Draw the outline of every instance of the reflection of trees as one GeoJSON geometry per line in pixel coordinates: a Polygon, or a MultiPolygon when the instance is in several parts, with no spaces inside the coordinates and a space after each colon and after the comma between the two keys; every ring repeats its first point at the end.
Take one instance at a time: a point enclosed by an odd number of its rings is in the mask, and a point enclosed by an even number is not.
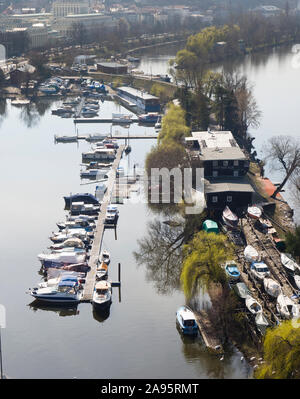
{"type": "Polygon", "coordinates": [[[21,108],[20,119],[24,122],[27,127],[29,128],[33,127],[37,125],[40,119],[40,116],[37,110],[36,105],[31,103],[21,108]]]}
{"type": "Polygon", "coordinates": [[[0,126],[4,120],[6,116],[7,110],[7,103],[6,99],[0,99],[0,126]]]}
{"type": "Polygon", "coordinates": [[[45,100],[43,101],[39,100],[35,102],[36,109],[39,115],[40,116],[44,116],[46,112],[51,106],[53,102],[53,100],[45,100]]]}
{"type": "Polygon", "coordinates": [[[144,264],[147,269],[147,279],[155,282],[158,293],[167,294],[180,287],[180,275],[182,259],[181,247],[184,237],[182,224],[180,223],[177,225],[173,223],[167,224],[157,219],[156,219],[148,224],[148,235],[139,241],[139,252],[133,252],[138,264],[144,264]]]}

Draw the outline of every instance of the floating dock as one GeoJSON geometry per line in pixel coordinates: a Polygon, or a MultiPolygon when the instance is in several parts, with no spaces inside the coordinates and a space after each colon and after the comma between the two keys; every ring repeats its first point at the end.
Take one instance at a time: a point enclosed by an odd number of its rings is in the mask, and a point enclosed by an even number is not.
{"type": "Polygon", "coordinates": [[[83,293],[82,302],[89,302],[92,300],[95,283],[96,275],[97,264],[99,256],[102,243],[103,236],[105,228],[105,218],[107,207],[110,203],[110,201],[114,186],[116,178],[116,171],[119,165],[125,146],[123,145],[119,147],[119,148],[111,169],[115,173],[111,173],[107,183],[107,190],[104,196],[96,226],[94,238],[92,246],[90,253],[90,257],[89,262],[90,270],[87,274],[83,293]]]}
{"type": "Polygon", "coordinates": [[[215,329],[211,323],[206,312],[204,310],[200,310],[202,311],[194,312],[199,330],[201,334],[205,344],[207,348],[219,354],[223,353],[223,348],[220,341],[216,335],[215,333],[215,329]]]}
{"type": "Polygon", "coordinates": [[[139,119],[135,118],[133,118],[129,121],[125,123],[116,121],[111,118],[74,118],[74,124],[94,123],[112,123],[118,125],[127,125],[133,123],[139,123],[139,119]]]}

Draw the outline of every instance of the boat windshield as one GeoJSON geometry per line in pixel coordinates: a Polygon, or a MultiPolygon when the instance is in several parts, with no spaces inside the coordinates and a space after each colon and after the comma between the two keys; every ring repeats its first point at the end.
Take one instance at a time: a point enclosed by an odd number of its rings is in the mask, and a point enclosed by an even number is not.
{"type": "Polygon", "coordinates": [[[270,270],[266,267],[260,267],[262,268],[258,268],[257,271],[261,273],[266,272],[268,272],[270,270]]]}
{"type": "Polygon", "coordinates": [[[107,289],[97,289],[96,291],[99,296],[101,296],[106,295],[107,291],[107,289]]]}
{"type": "Polygon", "coordinates": [[[195,326],[195,320],[184,320],[183,323],[185,327],[191,327],[195,326]]]}

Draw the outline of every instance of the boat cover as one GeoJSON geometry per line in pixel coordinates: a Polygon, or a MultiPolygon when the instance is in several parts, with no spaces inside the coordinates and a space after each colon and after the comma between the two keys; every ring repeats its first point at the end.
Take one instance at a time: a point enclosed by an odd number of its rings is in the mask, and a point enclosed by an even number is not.
{"type": "Polygon", "coordinates": [[[263,282],[266,292],[270,294],[271,296],[276,297],[280,294],[281,290],[279,283],[274,280],[270,278],[264,278],[263,282]]]}
{"type": "Polygon", "coordinates": [[[284,266],[291,271],[294,272],[298,269],[299,271],[299,266],[290,254],[286,253],[282,253],[281,256],[281,261],[284,266]]]}
{"type": "Polygon", "coordinates": [[[255,248],[249,245],[245,248],[244,253],[245,259],[249,262],[254,262],[259,260],[259,255],[255,248]]]}
{"type": "Polygon", "coordinates": [[[240,282],[240,283],[235,284],[233,288],[239,297],[243,298],[244,299],[248,296],[252,295],[251,294],[248,288],[245,284],[245,283],[240,282]]]}
{"type": "Polygon", "coordinates": [[[204,228],[202,229],[209,233],[212,232],[218,234],[219,232],[218,226],[217,223],[211,220],[205,220],[202,226],[204,228]]]}

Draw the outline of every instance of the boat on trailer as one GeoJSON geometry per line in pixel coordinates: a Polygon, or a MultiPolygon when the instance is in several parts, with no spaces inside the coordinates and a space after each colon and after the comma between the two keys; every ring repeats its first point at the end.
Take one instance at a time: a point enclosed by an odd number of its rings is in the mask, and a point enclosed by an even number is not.
{"type": "Polygon", "coordinates": [[[287,273],[292,276],[298,273],[300,273],[300,267],[290,253],[281,253],[281,261],[284,268],[287,273]]]}
{"type": "Polygon", "coordinates": [[[299,305],[294,302],[290,298],[283,294],[281,294],[277,297],[277,301],[276,308],[281,317],[285,319],[300,318],[299,305]]]}
{"type": "Polygon", "coordinates": [[[276,281],[268,277],[267,277],[263,279],[263,283],[265,291],[271,296],[274,298],[276,298],[280,295],[281,291],[281,289],[280,284],[276,281]]]}
{"type": "Polygon", "coordinates": [[[262,211],[260,207],[254,205],[247,207],[247,213],[250,218],[255,219],[259,219],[262,215],[262,211]]]}
{"type": "Polygon", "coordinates": [[[262,312],[262,308],[258,301],[256,301],[256,299],[251,296],[247,296],[245,302],[247,308],[251,313],[252,314],[257,315],[257,314],[262,312]]]}

